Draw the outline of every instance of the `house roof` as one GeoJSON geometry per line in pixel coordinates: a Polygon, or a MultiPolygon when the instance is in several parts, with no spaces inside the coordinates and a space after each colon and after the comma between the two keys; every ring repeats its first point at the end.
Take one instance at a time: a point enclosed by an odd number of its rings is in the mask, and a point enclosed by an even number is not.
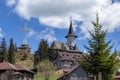
{"type": "Polygon", "coordinates": [[[119,75],[114,77],[117,79],[120,79],[120,76],[119,75]]]}
{"type": "Polygon", "coordinates": [[[34,73],[33,74],[35,73],[22,66],[18,64],[16,64],[14,65],[8,62],[3,62],[1,63],[0,64],[0,70],[11,70],[22,71],[26,71],[30,73],[34,73]]]}
{"type": "Polygon", "coordinates": [[[68,75],[80,66],[78,65],[76,65],[76,66],[69,70],[66,75],[68,75]]]}
{"type": "Polygon", "coordinates": [[[67,44],[63,43],[64,42],[53,41],[52,46],[51,44],[51,48],[55,49],[62,50],[62,46],[63,47],[67,50],[69,51],[70,50],[67,44]]]}
{"type": "Polygon", "coordinates": [[[71,69],[65,69],[62,71],[65,73],[56,80],[60,80],[60,79],[65,77],[71,73],[80,66],[78,65],[77,65],[71,69]]]}
{"type": "Polygon", "coordinates": [[[15,65],[19,72],[20,71],[26,71],[31,73],[35,73],[32,71],[31,71],[24,67],[18,64],[15,64],[15,65]]]}
{"type": "Polygon", "coordinates": [[[15,65],[11,64],[7,62],[4,62],[0,63],[0,70],[10,70],[10,69],[14,70],[18,70],[15,65]]]}
{"type": "Polygon", "coordinates": [[[68,51],[70,52],[66,51],[67,52],[63,51],[59,51],[58,54],[61,58],[63,60],[72,60],[73,61],[78,59],[78,60],[82,58],[84,54],[85,55],[86,54],[79,52],[72,52],[68,51]]]}
{"type": "Polygon", "coordinates": [[[22,66],[18,64],[15,64],[15,66],[16,66],[18,70],[25,70],[27,69],[22,66]]]}
{"type": "Polygon", "coordinates": [[[25,75],[19,72],[13,72],[12,75],[25,75]]]}

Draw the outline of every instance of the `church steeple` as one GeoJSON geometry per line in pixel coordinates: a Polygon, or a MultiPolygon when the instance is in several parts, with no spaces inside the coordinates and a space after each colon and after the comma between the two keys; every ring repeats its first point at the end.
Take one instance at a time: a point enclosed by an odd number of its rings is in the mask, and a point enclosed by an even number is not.
{"type": "Polygon", "coordinates": [[[73,36],[74,32],[72,23],[72,19],[70,22],[70,25],[68,35],[72,34],[73,36]]]}
{"type": "Polygon", "coordinates": [[[72,20],[70,20],[70,25],[69,30],[67,36],[65,36],[67,39],[67,43],[70,49],[70,50],[74,50],[74,46],[76,45],[75,42],[75,40],[77,37],[74,33],[73,27],[72,20]]]}

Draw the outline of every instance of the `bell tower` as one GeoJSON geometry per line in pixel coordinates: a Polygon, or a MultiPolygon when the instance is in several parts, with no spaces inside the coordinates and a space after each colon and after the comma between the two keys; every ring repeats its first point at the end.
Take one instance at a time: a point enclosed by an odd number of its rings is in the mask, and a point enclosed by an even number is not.
{"type": "Polygon", "coordinates": [[[70,49],[70,50],[74,50],[74,49],[76,45],[75,40],[77,37],[74,33],[73,27],[72,20],[70,20],[70,24],[69,29],[67,36],[64,37],[67,38],[67,43],[70,49]]]}

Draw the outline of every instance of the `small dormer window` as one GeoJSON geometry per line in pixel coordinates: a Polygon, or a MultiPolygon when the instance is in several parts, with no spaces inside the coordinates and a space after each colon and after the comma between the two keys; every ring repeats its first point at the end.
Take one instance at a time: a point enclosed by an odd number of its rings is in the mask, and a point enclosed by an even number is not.
{"type": "Polygon", "coordinates": [[[69,56],[67,53],[67,58],[69,56]]]}

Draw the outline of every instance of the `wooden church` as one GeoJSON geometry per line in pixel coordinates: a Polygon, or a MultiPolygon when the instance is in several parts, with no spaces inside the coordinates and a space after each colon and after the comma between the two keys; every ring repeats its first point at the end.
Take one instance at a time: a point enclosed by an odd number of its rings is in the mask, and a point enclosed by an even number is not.
{"type": "Polygon", "coordinates": [[[58,70],[63,70],[63,75],[58,78],[57,80],[88,80],[88,76],[86,71],[79,65],[80,63],[80,61],[86,54],[82,52],[80,52],[76,44],[76,39],[77,37],[74,33],[72,21],[71,19],[69,29],[67,36],[64,37],[67,39],[67,43],[57,42],[59,41],[54,41],[52,45],[51,46],[55,45],[54,46],[53,48],[56,49],[58,49],[57,56],[54,62],[55,62],[56,65],[58,70]]]}

